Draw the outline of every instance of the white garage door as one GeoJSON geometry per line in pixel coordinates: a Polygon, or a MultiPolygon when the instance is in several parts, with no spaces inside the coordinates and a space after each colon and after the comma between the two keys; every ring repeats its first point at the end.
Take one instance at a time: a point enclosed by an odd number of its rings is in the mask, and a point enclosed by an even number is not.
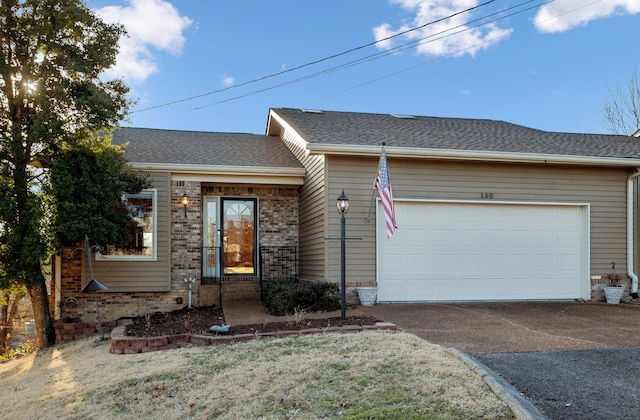
{"type": "Polygon", "coordinates": [[[382,302],[528,300],[589,298],[588,272],[589,254],[588,207],[584,205],[517,204],[501,203],[403,202],[395,202],[396,216],[399,228],[391,238],[387,238],[380,203],[378,208],[377,243],[378,300],[382,302]]]}

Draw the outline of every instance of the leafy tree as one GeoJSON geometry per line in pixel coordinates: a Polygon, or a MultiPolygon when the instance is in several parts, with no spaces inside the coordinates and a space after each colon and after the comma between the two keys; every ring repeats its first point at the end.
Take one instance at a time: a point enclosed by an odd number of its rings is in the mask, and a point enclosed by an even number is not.
{"type": "Polygon", "coordinates": [[[122,193],[136,193],[150,186],[147,175],[130,170],[123,154],[125,148],[112,145],[110,135],[102,135],[80,143],[60,153],[51,166],[50,177],[50,193],[52,200],[52,222],[56,248],[75,245],[87,236],[94,245],[98,245],[105,249],[110,245],[118,246],[130,239],[127,227],[128,220],[124,214],[115,212],[115,208],[121,200],[122,193]]]}
{"type": "Polygon", "coordinates": [[[619,87],[614,91],[610,92],[610,99],[605,105],[605,113],[607,120],[609,129],[613,134],[631,135],[640,129],[640,84],[637,71],[633,71],[628,84],[624,87],[619,87]]]}
{"type": "Polygon", "coordinates": [[[14,284],[10,287],[2,290],[0,290],[0,357],[8,352],[13,329],[14,320],[17,314],[19,302],[26,294],[26,288],[21,285],[14,284]]]}
{"type": "Polygon", "coordinates": [[[46,196],[44,187],[48,179],[47,171],[37,168],[52,166],[61,152],[91,138],[91,134],[116,126],[127,114],[130,104],[126,98],[128,89],[121,80],[102,81],[98,76],[115,63],[118,39],[123,33],[122,26],[103,23],[81,0],[1,0],[0,5],[0,264],[4,269],[0,277],[0,289],[14,283],[27,286],[31,298],[40,345],[48,345],[56,341],[41,262],[47,257],[53,235],[45,213],[51,201],[46,196]]]}

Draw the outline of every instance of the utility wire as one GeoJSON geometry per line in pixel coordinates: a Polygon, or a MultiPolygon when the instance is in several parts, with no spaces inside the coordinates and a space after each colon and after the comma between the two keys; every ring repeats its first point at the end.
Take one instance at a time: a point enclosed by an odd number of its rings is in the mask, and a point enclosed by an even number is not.
{"type": "MultiPolygon", "coordinates": [[[[392,73],[387,74],[382,76],[337,92],[320,98],[323,99],[350,91],[366,85],[372,84],[381,80],[395,76],[400,74],[434,62],[441,59],[451,57],[471,49],[475,48],[480,45],[490,42],[496,39],[504,38],[510,35],[511,33],[493,39],[484,41],[484,42],[441,56],[429,60],[392,73]]],[[[603,0],[596,0],[592,2],[547,19],[545,21],[549,21],[595,4],[600,2],[603,0]]],[[[556,0],[551,0],[539,5],[530,7],[524,10],[507,16],[508,17],[518,13],[533,9],[548,3],[555,1],[556,0]]],[[[533,23],[514,30],[512,33],[536,26],[533,23]]]]}
{"type": "Polygon", "coordinates": [[[346,50],[342,52],[335,54],[313,61],[288,69],[237,84],[232,85],[219,89],[170,102],[130,112],[133,114],[147,111],[181,103],[237,88],[262,81],[271,78],[275,77],[317,64],[378,44],[437,23],[447,20],[454,17],[471,11],[480,8],[496,1],[497,0],[490,0],[476,6],[454,13],[450,15],[424,24],[398,33],[376,41],[346,50]]]}
{"type": "MultiPolygon", "coordinates": [[[[288,85],[311,79],[378,59],[412,47],[418,45],[433,42],[471,30],[539,7],[552,2],[556,0],[550,0],[510,14],[455,32],[447,34],[446,33],[466,26],[471,23],[485,20],[488,17],[494,16],[532,2],[537,0],[528,0],[519,4],[468,22],[430,35],[398,46],[393,48],[364,57],[330,68],[257,90],[193,108],[186,111],[194,111],[221,104],[233,101],[288,85]],[[438,34],[443,36],[435,38],[438,34]]],[[[495,40],[496,38],[485,41],[428,61],[432,62],[438,59],[446,57],[454,56],[458,54],[495,40]]],[[[426,64],[422,63],[411,67],[407,70],[426,64]]],[[[405,70],[393,73],[392,75],[398,74],[404,72],[405,70]]],[[[510,33],[499,38],[503,38],[512,34],[510,33]]],[[[369,82],[357,85],[358,86],[369,84],[369,82]]],[[[387,77],[382,77],[375,80],[380,80],[387,77]]]]}
{"type": "MultiPolygon", "coordinates": [[[[535,9],[555,1],[556,0],[548,0],[521,10],[489,20],[453,33],[446,33],[466,26],[470,23],[483,21],[490,17],[502,14],[507,11],[515,9],[537,0],[528,0],[518,4],[439,32],[398,46],[387,50],[383,51],[330,68],[250,92],[171,114],[177,115],[233,101],[310,79],[332,73],[336,71],[351,67],[393,54],[397,52],[411,48],[416,45],[420,45],[438,40],[493,23],[500,20],[535,9]],[[438,34],[443,36],[435,38],[438,34]]],[[[456,51],[377,78],[323,97],[327,98],[342,93],[409,71],[444,58],[451,57],[504,37],[531,27],[535,24],[529,24],[499,37],[490,39],[456,51]]],[[[593,5],[603,0],[596,0],[546,20],[550,20],[593,5]]],[[[376,43],[371,43],[370,46],[376,43]]]]}

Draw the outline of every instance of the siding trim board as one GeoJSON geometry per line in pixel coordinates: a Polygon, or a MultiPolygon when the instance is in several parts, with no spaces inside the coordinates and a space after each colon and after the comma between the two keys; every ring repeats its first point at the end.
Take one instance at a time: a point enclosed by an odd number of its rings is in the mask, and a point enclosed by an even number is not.
{"type": "MultiPolygon", "coordinates": [[[[627,158],[541,154],[492,151],[477,151],[446,149],[400,148],[386,145],[385,150],[388,158],[405,158],[443,160],[462,160],[484,162],[519,163],[574,165],[613,166],[626,167],[640,167],[640,158],[627,158]]],[[[380,146],[342,145],[328,144],[307,144],[307,153],[312,154],[354,156],[380,156],[380,146]]]]}

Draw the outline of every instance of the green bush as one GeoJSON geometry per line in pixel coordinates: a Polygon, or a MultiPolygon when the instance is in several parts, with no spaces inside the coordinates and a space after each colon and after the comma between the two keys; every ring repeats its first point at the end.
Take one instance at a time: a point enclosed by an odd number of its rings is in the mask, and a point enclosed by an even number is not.
{"type": "Polygon", "coordinates": [[[263,293],[263,303],[268,310],[270,314],[278,316],[293,314],[297,312],[323,312],[332,311],[340,309],[340,298],[338,286],[336,284],[324,282],[316,283],[299,283],[291,279],[281,279],[265,283],[263,293]]]}
{"type": "Polygon", "coordinates": [[[0,354],[0,362],[8,361],[9,360],[20,354],[21,355],[30,353],[36,350],[36,349],[31,343],[27,343],[23,345],[23,346],[8,350],[8,352],[4,354],[0,354]]]}

